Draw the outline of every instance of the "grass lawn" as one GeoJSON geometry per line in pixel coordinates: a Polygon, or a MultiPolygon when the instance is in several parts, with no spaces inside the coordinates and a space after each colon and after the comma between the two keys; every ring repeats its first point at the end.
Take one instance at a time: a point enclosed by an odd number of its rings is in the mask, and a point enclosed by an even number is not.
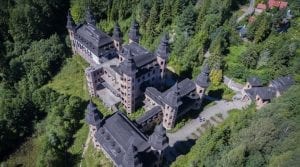
{"type": "Polygon", "coordinates": [[[68,59],[67,59],[66,63],[59,73],[45,86],[47,86],[55,90],[60,93],[75,96],[81,97],[82,99],[87,100],[89,99],[89,96],[87,88],[86,83],[84,72],[85,68],[89,66],[88,65],[80,56],[77,55],[73,57],[68,59]]]}
{"type": "Polygon", "coordinates": [[[29,137],[21,146],[15,153],[11,154],[9,158],[6,162],[0,163],[0,166],[9,166],[7,167],[13,166],[17,166],[21,164],[22,166],[27,167],[35,166],[36,165],[32,163],[35,163],[39,153],[40,153],[41,147],[40,149],[41,143],[41,138],[37,137],[29,137]]]}
{"type": "Polygon", "coordinates": [[[85,154],[85,156],[82,161],[82,167],[112,167],[113,165],[105,156],[102,152],[96,150],[93,145],[91,141],[88,146],[88,148],[85,154]]]}

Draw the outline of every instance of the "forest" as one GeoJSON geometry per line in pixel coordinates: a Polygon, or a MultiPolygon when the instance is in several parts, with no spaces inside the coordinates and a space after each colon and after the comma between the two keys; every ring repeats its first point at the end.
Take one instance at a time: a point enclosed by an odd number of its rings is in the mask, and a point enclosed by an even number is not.
{"type": "MultiPolygon", "coordinates": [[[[253,23],[248,23],[247,17],[240,22],[236,21],[240,14],[240,7],[248,4],[248,0],[69,0],[0,0],[0,151],[0,162],[6,160],[14,152],[32,135],[38,135],[42,141],[39,145],[41,151],[36,158],[35,166],[67,166],[67,164],[76,164],[74,155],[67,150],[71,147],[75,139],[74,134],[83,126],[80,122],[84,116],[84,109],[88,101],[86,97],[79,93],[72,95],[57,91],[47,85],[63,68],[72,58],[68,33],[65,27],[67,13],[69,9],[76,23],[84,22],[85,10],[90,7],[97,21],[97,27],[111,35],[114,25],[118,22],[124,35],[124,40],[128,41],[127,33],[132,22],[135,18],[140,25],[141,39],[141,44],[152,51],[156,50],[161,36],[166,33],[170,36],[171,52],[169,65],[182,78],[188,77],[193,78],[199,73],[203,63],[208,63],[212,70],[210,75],[214,86],[220,85],[223,75],[229,76],[242,83],[250,76],[258,76],[265,83],[276,77],[289,74],[293,76],[298,86],[300,79],[300,52],[299,48],[300,38],[300,2],[296,0],[287,0],[293,17],[290,22],[290,27],[287,32],[278,32],[276,28],[281,21],[286,17],[287,10],[272,9],[257,16],[253,23]],[[240,37],[236,27],[247,24],[248,31],[246,42],[240,37]]],[[[297,108],[299,101],[297,94],[300,88],[296,86],[284,96],[262,111],[255,112],[253,107],[241,112],[233,112],[229,119],[221,127],[211,130],[198,141],[190,153],[175,162],[174,166],[181,166],[187,159],[193,166],[221,166],[225,164],[232,166],[280,166],[283,161],[295,158],[299,153],[299,147],[293,149],[289,147],[291,143],[299,146],[294,137],[298,135],[299,127],[297,108]],[[262,143],[252,144],[248,135],[254,135],[256,130],[261,130],[261,135],[268,134],[269,139],[257,137],[262,143]],[[254,121],[259,121],[265,128],[259,129],[254,121]],[[289,127],[284,136],[279,132],[289,127]],[[246,144],[240,143],[243,138],[248,140],[246,144]],[[279,118],[287,121],[278,122],[279,118]],[[269,133],[270,128],[274,130],[269,133]]],[[[293,166],[293,161],[286,161],[285,166],[293,166]]]]}

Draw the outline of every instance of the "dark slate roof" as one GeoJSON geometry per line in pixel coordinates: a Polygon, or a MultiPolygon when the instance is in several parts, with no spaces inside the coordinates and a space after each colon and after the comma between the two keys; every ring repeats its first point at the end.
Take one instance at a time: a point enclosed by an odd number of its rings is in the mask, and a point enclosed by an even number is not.
{"type": "Polygon", "coordinates": [[[122,165],[125,167],[141,167],[143,166],[139,159],[137,150],[135,146],[134,145],[134,141],[132,137],[130,140],[130,144],[126,152],[126,153],[123,158],[122,165]]]}
{"type": "Polygon", "coordinates": [[[101,127],[97,131],[95,135],[96,140],[100,143],[102,147],[116,164],[121,167],[122,161],[128,150],[131,145],[132,140],[138,152],[146,152],[150,150],[150,144],[146,141],[148,141],[147,137],[138,129],[134,123],[130,121],[128,117],[124,115],[125,114],[119,111],[104,119],[101,127]]]}
{"type": "Polygon", "coordinates": [[[86,11],[85,19],[88,24],[91,24],[95,26],[96,25],[96,21],[94,16],[91,11],[92,10],[88,7],[86,11]]]}
{"type": "Polygon", "coordinates": [[[139,30],[139,26],[137,22],[136,21],[135,19],[132,23],[131,28],[130,26],[129,35],[128,33],[129,39],[130,39],[136,42],[138,42],[140,35],[139,30]]]}
{"type": "Polygon", "coordinates": [[[103,117],[103,116],[96,107],[94,103],[91,101],[90,101],[87,107],[87,111],[85,119],[87,123],[94,126],[98,126],[100,124],[103,117]]]}
{"type": "Polygon", "coordinates": [[[122,33],[120,29],[120,27],[118,23],[115,24],[117,25],[115,25],[112,38],[117,41],[122,41],[123,34],[122,33]]]}
{"type": "Polygon", "coordinates": [[[258,87],[262,86],[261,80],[259,78],[255,77],[251,77],[247,79],[247,82],[254,87],[258,87]]]}
{"type": "Polygon", "coordinates": [[[169,39],[167,34],[165,34],[162,38],[159,46],[158,49],[157,49],[155,54],[157,55],[155,56],[158,56],[164,59],[167,59],[169,56],[170,52],[169,43],[169,39]]]}
{"type": "Polygon", "coordinates": [[[66,28],[71,29],[75,28],[75,26],[76,26],[74,21],[70,12],[70,9],[68,12],[67,19],[67,23],[66,28]]]}
{"type": "MultiPolygon", "coordinates": [[[[148,87],[145,92],[145,94],[155,101],[157,103],[160,105],[164,104],[162,102],[169,104],[171,103],[173,104],[173,101],[176,101],[177,97],[181,98],[188,95],[193,91],[196,89],[195,83],[191,80],[187,78],[176,84],[174,86],[162,93],[160,92],[156,89],[152,87],[148,87]],[[170,102],[171,100],[172,102],[170,102]],[[177,91],[179,92],[176,92],[177,91]]],[[[179,105],[183,103],[179,100],[177,106],[179,103],[179,105]]]]}
{"type": "Polygon", "coordinates": [[[127,50],[131,50],[132,54],[134,57],[134,61],[138,68],[139,68],[148,64],[154,61],[156,61],[156,56],[152,53],[150,52],[146,49],[137,43],[135,42],[133,42],[126,45],[124,45],[122,51],[121,50],[120,54],[125,57],[129,54],[125,54],[129,51],[127,50]]]}
{"type": "Polygon", "coordinates": [[[200,75],[198,75],[198,78],[197,76],[195,83],[196,81],[196,84],[204,88],[207,88],[208,87],[210,83],[210,79],[209,76],[210,70],[207,64],[205,64],[202,69],[200,75]]]}
{"type": "Polygon", "coordinates": [[[76,27],[76,33],[75,38],[80,41],[87,46],[92,45],[92,47],[97,48],[113,43],[113,42],[110,36],[109,36],[105,33],[97,29],[94,25],[90,24],[82,24],[76,27]]]}
{"type": "Polygon", "coordinates": [[[139,118],[138,118],[136,122],[139,124],[141,124],[145,122],[154,116],[160,114],[158,113],[162,112],[162,108],[160,106],[156,106],[154,107],[150,110],[144,113],[144,115],[143,115],[139,118]]]}
{"type": "Polygon", "coordinates": [[[256,98],[256,94],[257,95],[264,100],[270,100],[276,96],[276,89],[275,89],[272,87],[253,87],[255,88],[247,89],[245,91],[249,97],[253,100],[257,99],[256,98]]]}
{"type": "Polygon", "coordinates": [[[161,124],[156,126],[154,131],[152,135],[149,137],[149,141],[151,145],[151,147],[155,149],[156,150],[163,150],[168,147],[169,140],[167,136],[166,135],[166,129],[163,127],[162,122],[161,124]]]}
{"type": "Polygon", "coordinates": [[[137,71],[137,67],[135,61],[134,63],[134,58],[132,53],[130,49],[129,49],[127,53],[127,55],[124,61],[120,63],[119,68],[119,70],[123,73],[124,73],[130,76],[135,75],[135,74],[137,71]]]}
{"type": "Polygon", "coordinates": [[[291,76],[286,76],[284,77],[280,77],[276,79],[271,81],[270,84],[270,86],[274,87],[277,90],[281,92],[287,90],[290,86],[294,84],[294,80],[293,79],[291,76]]]}
{"type": "Polygon", "coordinates": [[[176,108],[174,107],[179,107],[182,103],[181,99],[180,92],[177,81],[176,84],[170,89],[169,90],[166,94],[165,98],[163,98],[164,102],[170,106],[176,108]]]}

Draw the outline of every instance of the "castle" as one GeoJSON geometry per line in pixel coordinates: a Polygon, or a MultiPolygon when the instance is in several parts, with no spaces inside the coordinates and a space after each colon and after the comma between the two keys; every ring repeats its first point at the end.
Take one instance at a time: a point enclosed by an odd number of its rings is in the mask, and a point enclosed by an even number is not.
{"type": "Polygon", "coordinates": [[[137,106],[143,105],[146,111],[144,115],[137,120],[143,129],[147,129],[161,122],[165,129],[169,129],[173,128],[178,117],[192,110],[199,109],[206,89],[209,85],[209,68],[205,65],[202,71],[195,81],[189,79],[185,79],[177,83],[167,90],[160,90],[170,72],[166,69],[170,53],[170,49],[168,35],[164,35],[161,40],[159,45],[154,53],[152,53],[139,44],[140,36],[138,23],[134,20],[129,30],[129,44],[123,44],[123,35],[118,24],[115,25],[112,36],[108,35],[97,28],[95,19],[90,9],[88,7],[86,14],[84,23],[79,24],[75,24],[70,12],[68,13],[66,26],[68,30],[73,52],[78,54],[84,58],[90,65],[85,71],[89,93],[92,96],[101,98],[108,107],[115,106],[120,103],[129,115],[136,110],[137,106]]]}

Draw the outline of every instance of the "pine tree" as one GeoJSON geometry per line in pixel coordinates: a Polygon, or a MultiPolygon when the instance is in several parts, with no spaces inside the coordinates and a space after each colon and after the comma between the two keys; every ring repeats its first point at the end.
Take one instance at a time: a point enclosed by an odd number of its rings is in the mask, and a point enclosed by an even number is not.
{"type": "Polygon", "coordinates": [[[155,37],[158,33],[156,29],[156,25],[157,26],[159,22],[159,18],[158,5],[156,1],[154,1],[154,5],[152,7],[150,11],[150,15],[148,21],[146,25],[147,27],[146,26],[147,30],[147,33],[151,39],[152,38],[155,37]]]}

